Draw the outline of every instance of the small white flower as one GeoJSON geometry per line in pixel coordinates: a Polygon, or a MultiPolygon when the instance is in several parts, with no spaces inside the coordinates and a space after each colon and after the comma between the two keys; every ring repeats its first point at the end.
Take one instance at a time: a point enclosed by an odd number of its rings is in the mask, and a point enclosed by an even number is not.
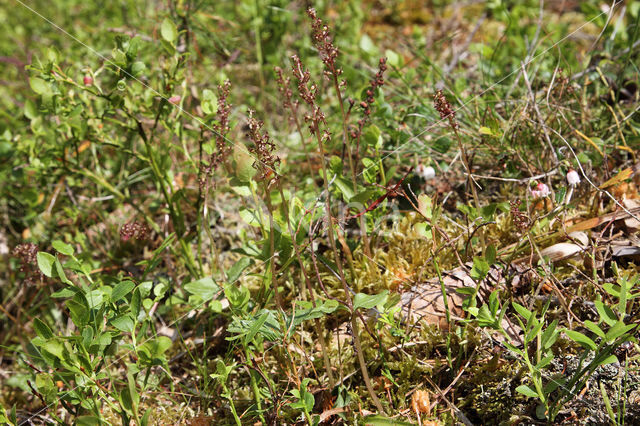
{"type": "Polygon", "coordinates": [[[550,195],[550,190],[548,186],[546,184],[542,183],[538,183],[535,188],[535,189],[531,190],[532,195],[534,199],[546,197],[550,195]]]}
{"type": "Polygon", "coordinates": [[[431,179],[435,177],[436,173],[434,168],[430,166],[424,166],[423,164],[419,164],[416,168],[415,170],[416,174],[422,178],[422,179],[427,180],[431,179]]]}
{"type": "Polygon", "coordinates": [[[567,181],[570,186],[575,186],[579,184],[581,180],[579,174],[573,169],[571,169],[567,172],[566,177],[567,181]]]}

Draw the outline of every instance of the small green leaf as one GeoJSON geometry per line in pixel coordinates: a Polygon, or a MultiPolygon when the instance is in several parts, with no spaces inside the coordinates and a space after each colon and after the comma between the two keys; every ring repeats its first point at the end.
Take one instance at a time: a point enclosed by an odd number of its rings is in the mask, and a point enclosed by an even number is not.
{"type": "Polygon", "coordinates": [[[395,419],[391,419],[380,415],[369,415],[364,418],[365,422],[365,425],[370,426],[412,426],[413,423],[406,422],[395,419]]]}
{"type": "Polygon", "coordinates": [[[161,25],[161,34],[164,40],[173,45],[174,45],[177,40],[178,36],[178,32],[176,27],[174,23],[169,19],[165,18],[161,25]]]}
{"type": "Polygon", "coordinates": [[[204,302],[206,302],[214,298],[219,291],[220,293],[220,286],[217,285],[211,277],[205,277],[195,281],[191,282],[184,285],[184,289],[189,293],[198,297],[204,302]]]}
{"type": "Polygon", "coordinates": [[[125,297],[128,293],[132,291],[135,285],[132,281],[122,281],[117,284],[112,290],[110,298],[111,302],[116,302],[125,297]]]}
{"type": "Polygon", "coordinates": [[[359,293],[355,295],[353,302],[353,306],[354,310],[359,309],[371,309],[377,306],[383,305],[386,301],[388,296],[388,291],[386,290],[378,294],[372,295],[368,295],[363,293],[359,293]]]}
{"type": "Polygon", "coordinates": [[[48,352],[60,359],[63,359],[63,354],[64,348],[63,344],[59,341],[55,339],[50,339],[42,345],[42,348],[46,350],[48,352]]]}
{"type": "Polygon", "coordinates": [[[43,252],[37,252],[37,263],[40,270],[44,275],[48,277],[52,277],[52,271],[53,265],[55,261],[55,257],[49,253],[43,252]]]}
{"type": "Polygon", "coordinates": [[[521,316],[528,322],[530,317],[532,316],[532,312],[528,310],[523,306],[515,302],[512,302],[512,305],[519,315],[521,316]]]}
{"type": "Polygon", "coordinates": [[[58,252],[67,256],[72,256],[74,252],[74,250],[72,246],[63,242],[59,240],[56,240],[52,242],[52,247],[58,252]]]}
{"type": "Polygon", "coordinates": [[[202,93],[201,106],[203,112],[208,115],[216,113],[218,108],[218,99],[215,93],[208,89],[204,89],[202,93]]]}
{"type": "Polygon", "coordinates": [[[490,128],[483,126],[481,126],[478,130],[479,133],[483,135],[494,136],[494,134],[490,128]]]}
{"type": "Polygon", "coordinates": [[[599,367],[600,366],[615,363],[619,362],[618,358],[614,355],[612,353],[597,363],[599,367]]]}
{"type": "Polygon", "coordinates": [[[584,326],[587,328],[599,337],[604,338],[605,334],[599,326],[591,321],[587,320],[584,322],[584,326]]]}
{"type": "Polygon", "coordinates": [[[137,319],[139,316],[141,308],[141,294],[139,288],[136,288],[133,292],[131,300],[131,311],[135,318],[137,319]]]}
{"type": "Polygon", "coordinates": [[[516,388],[516,391],[528,397],[536,398],[539,396],[536,391],[533,390],[533,389],[526,385],[521,385],[516,388]]]}
{"type": "Polygon", "coordinates": [[[484,279],[488,273],[490,268],[489,264],[484,258],[478,257],[474,257],[472,269],[470,274],[471,278],[476,281],[480,281],[484,279]]]}
{"type": "Polygon", "coordinates": [[[619,319],[610,307],[606,305],[600,300],[596,300],[594,303],[602,321],[606,322],[610,327],[617,323],[619,319]]]}
{"type": "Polygon", "coordinates": [[[51,91],[50,84],[45,81],[39,78],[31,78],[29,81],[31,87],[34,92],[40,95],[46,95],[50,93],[51,91]]]}
{"type": "Polygon", "coordinates": [[[133,331],[134,323],[133,319],[128,315],[123,315],[115,318],[110,321],[111,325],[121,331],[130,333],[133,331]]]}
{"type": "Polygon", "coordinates": [[[238,280],[244,270],[249,267],[252,263],[251,259],[247,257],[243,257],[235,263],[227,272],[227,280],[232,283],[238,280]]]}
{"type": "Polygon", "coordinates": [[[35,317],[33,322],[33,326],[37,335],[46,340],[51,338],[55,336],[54,335],[49,327],[42,321],[39,318],[35,317]]]}
{"type": "Polygon", "coordinates": [[[401,68],[402,66],[402,60],[399,54],[394,51],[387,49],[385,52],[385,56],[387,59],[387,63],[392,67],[397,68],[401,68]]]}
{"type": "Polygon", "coordinates": [[[262,314],[258,319],[252,321],[251,325],[245,337],[245,344],[248,344],[253,341],[254,338],[260,329],[266,321],[269,315],[268,311],[262,314]]]}
{"type": "Polygon", "coordinates": [[[576,331],[572,330],[565,329],[564,331],[571,339],[580,344],[592,350],[596,350],[597,346],[593,341],[593,340],[581,333],[576,331]]]}
{"type": "Polygon", "coordinates": [[[627,333],[637,326],[634,324],[626,324],[619,320],[616,324],[609,329],[604,338],[608,343],[627,333]]]}
{"type": "Polygon", "coordinates": [[[99,426],[104,423],[98,418],[94,416],[87,415],[85,416],[81,416],[77,417],[75,421],[75,425],[80,426],[99,426]]]}
{"type": "Polygon", "coordinates": [[[556,330],[558,323],[557,319],[550,324],[542,334],[541,342],[543,349],[549,349],[555,342],[558,336],[558,332],[556,330]]]}

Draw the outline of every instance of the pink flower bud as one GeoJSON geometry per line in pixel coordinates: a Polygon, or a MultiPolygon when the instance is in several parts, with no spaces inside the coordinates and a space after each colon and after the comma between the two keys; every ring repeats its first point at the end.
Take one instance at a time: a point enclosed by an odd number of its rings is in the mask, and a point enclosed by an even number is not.
{"type": "Polygon", "coordinates": [[[579,184],[581,180],[579,174],[574,169],[570,169],[567,173],[566,178],[569,185],[574,186],[578,185],[579,184]]]}
{"type": "Polygon", "coordinates": [[[550,195],[550,190],[548,186],[546,184],[542,183],[538,183],[535,188],[535,189],[531,190],[532,195],[534,199],[546,197],[550,195]]]}
{"type": "Polygon", "coordinates": [[[83,79],[83,82],[85,86],[91,86],[93,83],[93,78],[91,76],[87,75],[85,75],[83,79]]]}
{"type": "Polygon", "coordinates": [[[181,100],[181,96],[177,95],[174,95],[168,99],[168,102],[175,105],[179,104],[181,100]]]}

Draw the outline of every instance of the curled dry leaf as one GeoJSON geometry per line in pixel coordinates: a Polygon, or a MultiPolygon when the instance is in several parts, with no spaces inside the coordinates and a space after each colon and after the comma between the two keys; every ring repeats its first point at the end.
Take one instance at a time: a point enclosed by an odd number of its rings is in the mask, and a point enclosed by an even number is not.
{"type": "Polygon", "coordinates": [[[412,396],[411,406],[413,410],[417,415],[421,413],[429,415],[430,411],[430,400],[429,393],[424,390],[417,390],[412,396]]]}

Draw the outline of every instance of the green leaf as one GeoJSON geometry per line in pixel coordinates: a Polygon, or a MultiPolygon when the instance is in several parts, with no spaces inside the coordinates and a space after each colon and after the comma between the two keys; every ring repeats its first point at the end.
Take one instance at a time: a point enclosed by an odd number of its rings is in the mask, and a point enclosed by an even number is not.
{"type": "Polygon", "coordinates": [[[252,260],[247,257],[243,257],[235,263],[227,272],[227,278],[228,282],[232,283],[238,280],[243,271],[247,268],[252,264],[252,260]]]}
{"type": "Polygon", "coordinates": [[[202,93],[201,107],[204,113],[208,115],[216,113],[218,108],[218,99],[215,93],[208,89],[204,89],[202,93]]]}
{"type": "Polygon", "coordinates": [[[50,339],[42,345],[42,348],[46,350],[48,352],[60,359],[63,359],[63,355],[64,347],[62,343],[56,339],[50,339]]]}
{"type": "Polygon", "coordinates": [[[169,18],[165,18],[161,25],[161,34],[164,40],[173,45],[174,45],[178,37],[178,33],[177,29],[175,25],[169,18]]]}
{"type": "Polygon", "coordinates": [[[619,362],[618,358],[614,355],[612,353],[597,363],[598,366],[615,363],[619,362]]]}
{"type": "Polygon", "coordinates": [[[473,262],[473,266],[470,274],[471,278],[476,281],[480,281],[484,279],[487,275],[489,271],[490,267],[488,262],[484,258],[478,257],[474,257],[473,262]]]}
{"type": "Polygon", "coordinates": [[[249,302],[250,296],[249,290],[246,287],[242,286],[237,287],[233,284],[225,284],[224,289],[225,295],[229,301],[230,305],[235,308],[241,310],[249,302]]]}
{"type": "Polygon", "coordinates": [[[541,369],[546,367],[552,361],[554,357],[553,353],[551,353],[551,354],[542,359],[541,360],[536,366],[536,369],[540,370],[541,369]]]}
{"type": "Polygon", "coordinates": [[[576,331],[572,330],[565,329],[564,331],[571,339],[580,344],[592,350],[597,349],[597,345],[593,342],[593,340],[581,333],[576,331]]]}
{"type": "Polygon", "coordinates": [[[67,278],[63,268],[58,258],[56,257],[54,263],[57,275],[63,283],[70,285],[72,285],[72,282],[67,278]]]}
{"type": "Polygon", "coordinates": [[[43,252],[37,252],[37,263],[40,270],[44,275],[48,277],[52,277],[52,271],[53,265],[55,261],[55,257],[49,253],[43,252]]]}
{"type": "Polygon", "coordinates": [[[364,52],[371,56],[375,56],[378,54],[378,50],[371,38],[366,34],[362,34],[359,44],[360,49],[364,52]]]}
{"type": "Polygon", "coordinates": [[[387,49],[385,52],[385,56],[387,59],[387,63],[392,67],[397,68],[401,68],[402,66],[402,60],[399,54],[398,54],[394,51],[387,49]]]}
{"type": "Polygon", "coordinates": [[[133,332],[134,320],[128,315],[122,315],[115,318],[110,321],[111,325],[121,331],[130,333],[133,332]]]}
{"type": "Polygon", "coordinates": [[[132,295],[131,302],[131,311],[135,319],[136,317],[136,320],[139,316],[141,308],[141,294],[139,288],[136,288],[133,293],[132,295]]]}
{"type": "Polygon", "coordinates": [[[221,289],[214,281],[211,277],[205,277],[195,281],[191,282],[184,285],[184,289],[189,293],[198,297],[204,302],[206,302],[214,298],[221,289]]]}
{"type": "Polygon", "coordinates": [[[104,295],[103,290],[97,289],[89,292],[85,295],[87,301],[90,309],[99,309],[102,305],[104,301],[104,295]]]}
{"type": "Polygon", "coordinates": [[[74,323],[78,328],[82,328],[86,323],[88,319],[88,307],[74,298],[65,302],[65,305],[69,310],[71,318],[74,323]]]}
{"type": "Polygon", "coordinates": [[[388,291],[386,290],[378,294],[372,295],[368,295],[363,293],[359,293],[355,295],[353,302],[353,309],[370,309],[382,305],[386,302],[388,295],[388,291]]]}
{"type": "Polygon", "coordinates": [[[373,147],[380,147],[382,144],[382,134],[379,128],[375,125],[369,125],[365,130],[362,136],[362,139],[365,145],[373,147]]]}
{"type": "Polygon", "coordinates": [[[604,337],[607,342],[610,342],[627,333],[637,326],[634,324],[628,324],[628,325],[621,321],[617,321],[615,325],[610,328],[604,337]]]}
{"type": "Polygon", "coordinates": [[[39,78],[31,78],[29,81],[31,87],[34,92],[40,95],[46,95],[51,93],[51,89],[49,83],[39,78]]]}
{"type": "Polygon", "coordinates": [[[530,342],[535,338],[536,338],[539,332],[543,326],[545,324],[541,321],[536,321],[537,323],[526,335],[524,340],[525,344],[530,342]]]}
{"type": "Polygon", "coordinates": [[[512,305],[518,314],[521,316],[528,322],[530,317],[532,316],[532,312],[528,310],[523,306],[515,302],[512,302],[512,305]]]}
{"type": "Polygon", "coordinates": [[[494,245],[489,245],[486,250],[485,253],[485,257],[486,261],[489,265],[493,265],[495,262],[497,253],[494,245]]]}
{"type": "Polygon", "coordinates": [[[131,69],[131,74],[136,78],[143,74],[146,69],[146,65],[142,62],[141,61],[137,61],[132,64],[131,69]]]}
{"type": "Polygon", "coordinates": [[[605,334],[599,326],[591,321],[587,320],[584,322],[584,326],[587,328],[599,337],[604,338],[605,334]]]}
{"type": "Polygon", "coordinates": [[[148,426],[149,422],[149,419],[152,412],[152,408],[148,408],[142,417],[140,422],[141,426],[148,426]]]}
{"type": "Polygon", "coordinates": [[[269,315],[268,311],[262,314],[257,320],[253,320],[247,333],[244,340],[246,345],[253,341],[254,338],[260,329],[266,321],[269,315]]]}
{"type": "Polygon", "coordinates": [[[364,418],[366,426],[411,426],[414,424],[395,419],[391,419],[380,415],[369,415],[364,418]]]}
{"type": "Polygon", "coordinates": [[[128,293],[132,291],[135,285],[132,281],[120,281],[113,289],[110,298],[111,302],[116,302],[125,297],[128,293]]]}
{"type": "Polygon", "coordinates": [[[56,240],[52,242],[52,247],[58,252],[67,256],[72,256],[74,252],[74,250],[72,246],[63,242],[59,240],[56,240]]]}
{"type": "Polygon", "coordinates": [[[549,325],[543,333],[541,339],[541,345],[545,350],[550,348],[555,342],[559,334],[556,330],[558,324],[558,320],[556,319],[549,325]]]}
{"type": "Polygon", "coordinates": [[[345,201],[349,202],[355,194],[353,190],[353,185],[351,181],[341,176],[337,176],[334,182],[338,189],[341,194],[342,194],[345,201]]]}
{"type": "Polygon", "coordinates": [[[600,300],[596,300],[594,303],[602,321],[606,322],[610,327],[617,323],[619,319],[610,307],[606,305],[600,300]]]}
{"type": "Polygon", "coordinates": [[[528,397],[536,398],[539,396],[538,393],[528,386],[526,385],[521,385],[516,388],[516,391],[528,397]]]}
{"type": "Polygon", "coordinates": [[[46,340],[51,338],[55,336],[54,335],[49,327],[42,321],[39,318],[35,317],[33,321],[33,326],[37,335],[46,340]]]}
{"type": "Polygon", "coordinates": [[[148,341],[141,345],[138,349],[142,361],[148,364],[156,364],[160,362],[165,362],[164,354],[171,346],[172,342],[168,337],[164,336],[160,336],[155,339],[148,341]]]}
{"type": "Polygon", "coordinates": [[[94,416],[87,415],[85,416],[81,416],[77,417],[75,421],[75,425],[80,426],[99,426],[104,423],[98,418],[94,416]]]}

